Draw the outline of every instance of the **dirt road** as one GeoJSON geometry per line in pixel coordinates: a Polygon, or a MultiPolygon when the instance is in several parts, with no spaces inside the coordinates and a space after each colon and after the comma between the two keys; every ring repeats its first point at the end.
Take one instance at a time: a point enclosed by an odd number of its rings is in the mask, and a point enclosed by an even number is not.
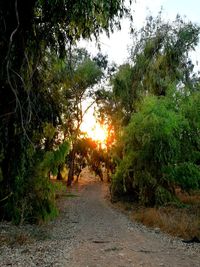
{"type": "Polygon", "coordinates": [[[105,185],[97,182],[90,182],[82,191],[79,198],[73,201],[72,213],[77,224],[76,240],[77,240],[75,247],[71,250],[68,262],[67,261],[66,266],[75,267],[113,267],[144,266],[189,266],[200,266],[200,255],[193,253],[190,247],[183,245],[181,241],[173,240],[162,234],[147,229],[131,222],[127,217],[111,207],[105,197],[106,194],[105,185]]]}
{"type": "Polygon", "coordinates": [[[58,218],[47,225],[39,226],[24,226],[21,228],[14,228],[10,224],[0,223],[0,234],[5,236],[20,231],[22,242],[0,245],[0,266],[21,266],[25,267],[34,266],[48,267],[52,266],[67,267],[119,267],[146,266],[195,267],[200,266],[200,249],[199,244],[195,245],[186,245],[179,240],[173,239],[154,230],[150,230],[140,225],[133,223],[123,214],[114,208],[105,197],[106,193],[106,185],[99,182],[90,180],[89,183],[75,186],[70,190],[71,198],[63,196],[61,203],[61,214],[58,218]]]}

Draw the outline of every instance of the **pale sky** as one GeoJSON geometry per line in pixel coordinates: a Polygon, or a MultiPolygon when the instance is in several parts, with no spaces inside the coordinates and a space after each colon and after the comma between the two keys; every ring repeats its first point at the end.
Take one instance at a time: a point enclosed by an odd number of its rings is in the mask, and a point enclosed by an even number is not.
{"type": "MultiPolygon", "coordinates": [[[[182,17],[186,16],[186,20],[189,20],[196,23],[200,25],[200,0],[136,0],[136,3],[132,3],[133,12],[134,24],[133,24],[136,29],[139,29],[143,26],[146,16],[150,14],[156,16],[161,9],[161,6],[163,9],[163,18],[167,20],[175,20],[177,13],[182,17]]],[[[110,39],[106,37],[106,35],[102,33],[100,40],[102,53],[107,54],[110,61],[113,61],[118,64],[122,64],[127,60],[128,56],[128,48],[131,44],[131,39],[129,33],[130,29],[128,20],[122,20],[122,31],[115,32],[111,35],[110,39]]],[[[94,41],[92,42],[81,42],[94,56],[98,51],[97,46],[94,41]]],[[[200,48],[196,59],[200,58],[200,48]]]]}

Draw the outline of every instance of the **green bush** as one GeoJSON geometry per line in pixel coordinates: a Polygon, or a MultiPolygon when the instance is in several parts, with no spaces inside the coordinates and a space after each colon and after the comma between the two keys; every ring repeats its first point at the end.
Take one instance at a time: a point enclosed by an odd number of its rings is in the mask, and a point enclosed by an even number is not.
{"type": "Polygon", "coordinates": [[[124,144],[125,148],[124,153],[124,157],[122,161],[118,166],[116,174],[114,175],[112,184],[113,192],[132,194],[134,193],[134,198],[144,205],[151,205],[160,204],[171,201],[173,199],[174,189],[174,183],[167,179],[167,178],[163,171],[166,166],[175,164],[180,159],[181,153],[181,138],[183,127],[186,123],[183,117],[173,110],[170,103],[164,98],[152,97],[147,97],[141,107],[139,112],[133,115],[131,121],[126,129],[124,137],[124,144]]]}
{"type": "Polygon", "coordinates": [[[25,222],[23,221],[34,223],[45,221],[54,217],[59,213],[56,207],[55,196],[55,189],[51,182],[49,178],[49,172],[56,172],[56,169],[60,163],[64,162],[66,154],[68,153],[69,147],[68,143],[63,143],[56,151],[46,152],[42,150],[36,152],[31,146],[26,150],[22,153],[18,163],[18,170],[16,173],[12,190],[12,194],[7,198],[5,203],[2,203],[3,207],[4,217],[7,219],[12,220],[15,224],[19,224],[25,222]]]}
{"type": "Polygon", "coordinates": [[[174,166],[168,167],[166,171],[168,176],[168,179],[173,182],[183,190],[187,192],[188,192],[191,190],[196,190],[200,189],[200,167],[190,162],[185,162],[183,163],[177,164],[174,166]]]}
{"type": "Polygon", "coordinates": [[[155,191],[155,205],[158,206],[163,205],[167,203],[171,204],[178,203],[178,200],[175,195],[164,187],[162,186],[158,186],[155,191]]]}

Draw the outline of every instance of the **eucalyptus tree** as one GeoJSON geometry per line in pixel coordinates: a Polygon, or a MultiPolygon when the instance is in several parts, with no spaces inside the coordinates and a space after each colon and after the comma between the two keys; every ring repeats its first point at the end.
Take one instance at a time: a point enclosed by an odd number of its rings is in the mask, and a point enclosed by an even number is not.
{"type": "Polygon", "coordinates": [[[132,50],[129,64],[121,66],[112,79],[113,89],[103,98],[101,107],[118,127],[121,138],[117,139],[116,145],[117,161],[116,171],[112,179],[112,195],[130,195],[134,200],[146,205],[158,205],[168,202],[176,201],[175,194],[175,186],[179,186],[184,190],[198,189],[200,184],[199,157],[199,119],[194,125],[191,116],[192,112],[195,118],[199,108],[197,102],[199,98],[199,84],[198,77],[193,71],[194,66],[190,57],[190,51],[194,50],[198,42],[200,30],[199,25],[184,22],[179,16],[174,22],[162,22],[160,15],[155,19],[149,17],[146,24],[134,37],[135,44],[132,50]],[[112,102],[116,103],[111,111],[109,106],[112,102]],[[192,101],[197,103],[191,106],[192,101]]]}
{"type": "MultiPolygon", "coordinates": [[[[59,110],[54,98],[49,90],[44,84],[42,66],[45,62],[45,53],[54,51],[61,59],[65,54],[66,44],[72,44],[81,38],[90,38],[93,34],[97,39],[99,34],[105,30],[108,35],[115,27],[120,28],[119,18],[129,13],[124,0],[105,1],[57,0],[16,0],[4,1],[0,1],[0,60],[1,64],[0,69],[0,184],[0,199],[5,199],[1,204],[1,215],[4,216],[6,211],[6,218],[12,218],[15,210],[19,215],[24,206],[19,207],[18,202],[23,203],[22,199],[31,192],[32,180],[25,186],[23,193],[20,190],[20,184],[25,184],[30,175],[27,171],[36,164],[38,155],[42,150],[43,146],[42,141],[43,125],[49,123],[55,126],[60,122],[59,110]]],[[[48,213],[50,209],[44,207],[44,211],[48,213]]],[[[44,203],[41,201],[41,208],[44,203]]],[[[31,208],[35,209],[35,205],[31,208]]]]}
{"type": "Polygon", "coordinates": [[[133,68],[132,90],[136,90],[144,95],[151,94],[161,96],[161,95],[165,96],[172,83],[175,86],[184,85],[192,89],[194,78],[193,70],[194,66],[190,57],[190,52],[195,50],[195,48],[199,40],[199,33],[200,29],[199,26],[190,22],[184,22],[178,15],[175,21],[171,22],[166,22],[162,20],[161,13],[155,19],[151,17],[147,18],[146,25],[138,32],[133,35],[135,45],[133,45],[131,57],[133,68]]]}
{"type": "Polygon", "coordinates": [[[148,17],[145,25],[141,30],[132,33],[133,46],[130,50],[130,55],[129,62],[120,66],[114,73],[111,78],[111,90],[100,91],[97,97],[101,112],[103,116],[107,115],[112,123],[118,129],[128,124],[133,113],[138,112],[138,105],[146,95],[151,95],[164,96],[168,94],[175,88],[180,91],[186,90],[185,95],[188,90],[195,91],[196,85],[198,78],[193,72],[194,66],[190,57],[190,52],[194,50],[198,42],[200,29],[198,25],[184,22],[181,18],[177,16],[176,20],[172,22],[164,22],[159,14],[156,18],[148,17]]]}

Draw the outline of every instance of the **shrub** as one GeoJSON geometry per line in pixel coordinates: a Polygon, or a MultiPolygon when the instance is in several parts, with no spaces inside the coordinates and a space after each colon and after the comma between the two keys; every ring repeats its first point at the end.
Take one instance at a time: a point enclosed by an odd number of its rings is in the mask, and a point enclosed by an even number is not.
{"type": "Polygon", "coordinates": [[[200,189],[200,170],[199,166],[195,165],[194,163],[188,162],[183,162],[185,163],[181,163],[174,166],[168,167],[166,171],[168,176],[168,179],[173,182],[177,185],[183,190],[187,192],[188,192],[191,190],[195,190],[200,189]]]}
{"type": "Polygon", "coordinates": [[[135,197],[134,198],[143,204],[148,205],[162,204],[174,200],[174,187],[175,183],[166,176],[164,172],[166,166],[173,165],[180,159],[181,153],[181,137],[185,122],[184,118],[173,109],[166,98],[151,97],[147,97],[141,106],[140,111],[132,116],[131,121],[126,129],[124,137],[124,157],[122,161],[118,166],[116,174],[114,175],[112,184],[113,192],[132,194],[134,193],[135,197]]]}
{"type": "Polygon", "coordinates": [[[69,147],[67,143],[63,143],[57,150],[49,152],[41,151],[43,150],[36,151],[31,147],[24,152],[19,160],[21,165],[17,172],[15,176],[13,187],[12,195],[8,198],[4,206],[3,212],[6,219],[13,220],[14,224],[19,224],[25,221],[29,222],[34,223],[45,221],[54,217],[58,214],[55,201],[55,191],[53,186],[49,178],[49,172],[56,172],[56,167],[65,160],[65,157],[68,152],[69,147]]]}

